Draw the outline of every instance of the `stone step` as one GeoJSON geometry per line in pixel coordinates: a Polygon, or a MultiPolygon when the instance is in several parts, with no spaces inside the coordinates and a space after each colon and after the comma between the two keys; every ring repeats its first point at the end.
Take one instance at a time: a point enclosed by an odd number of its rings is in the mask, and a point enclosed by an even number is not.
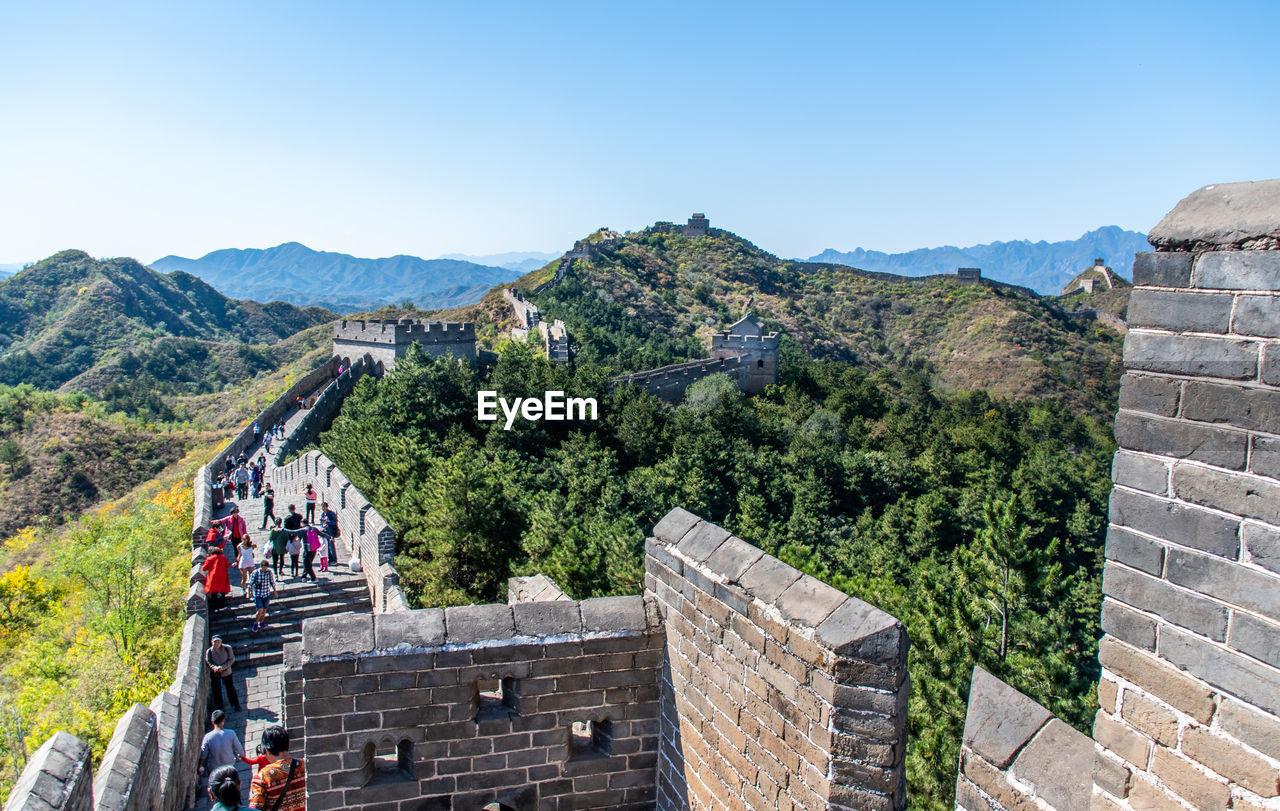
{"type": "MultiPolygon", "coordinates": [[[[368,602],[326,601],[279,611],[273,603],[268,611],[268,622],[279,625],[299,625],[305,619],[352,611],[370,611],[368,602]]],[[[251,627],[256,612],[249,606],[235,613],[219,612],[212,625],[213,632],[223,636],[225,642],[228,634],[235,634],[239,629],[251,627]]]]}

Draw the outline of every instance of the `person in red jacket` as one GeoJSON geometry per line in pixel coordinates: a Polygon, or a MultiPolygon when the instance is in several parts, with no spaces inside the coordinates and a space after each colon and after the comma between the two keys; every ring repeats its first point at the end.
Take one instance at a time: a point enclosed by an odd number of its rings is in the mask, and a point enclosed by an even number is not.
{"type": "Polygon", "coordinates": [[[209,550],[209,554],[202,566],[202,570],[206,573],[205,584],[205,592],[208,599],[210,612],[216,611],[222,608],[230,591],[230,582],[228,572],[229,564],[220,547],[214,547],[209,550]]]}

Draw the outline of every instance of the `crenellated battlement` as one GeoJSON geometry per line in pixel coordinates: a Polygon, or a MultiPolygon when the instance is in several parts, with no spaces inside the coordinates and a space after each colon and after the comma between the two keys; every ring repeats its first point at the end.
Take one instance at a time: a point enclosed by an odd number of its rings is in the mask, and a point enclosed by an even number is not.
{"type": "Polygon", "coordinates": [[[414,341],[475,341],[474,323],[468,322],[423,322],[408,318],[397,320],[344,320],[335,326],[335,339],[354,341],[366,341],[378,343],[410,343],[414,341]]]}
{"type": "Polygon", "coordinates": [[[735,334],[727,332],[712,333],[712,349],[721,348],[735,348],[744,351],[776,351],[780,343],[779,333],[775,332],[760,336],[735,334]]]}
{"type": "Polygon", "coordinates": [[[350,359],[368,353],[387,370],[394,368],[395,359],[404,355],[412,344],[419,343],[430,356],[449,354],[474,362],[477,356],[475,326],[470,322],[421,321],[409,318],[396,320],[342,320],[334,325],[334,356],[350,359]]]}

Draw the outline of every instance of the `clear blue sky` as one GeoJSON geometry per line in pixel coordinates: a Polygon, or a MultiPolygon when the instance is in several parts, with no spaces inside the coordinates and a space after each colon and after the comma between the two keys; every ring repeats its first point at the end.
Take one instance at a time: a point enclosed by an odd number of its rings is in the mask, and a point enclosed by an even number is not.
{"type": "Polygon", "coordinates": [[[636,3],[83,3],[0,2],[0,262],[27,261],[73,246],[101,256],[199,255],[221,247],[265,247],[289,240],[365,256],[564,249],[597,226],[631,229],[697,212],[783,256],[807,256],[827,247],[893,250],[1018,238],[1063,240],[1105,223],[1146,231],[1182,196],[1205,183],[1280,177],[1280,101],[1275,100],[1280,3],[636,3]]]}

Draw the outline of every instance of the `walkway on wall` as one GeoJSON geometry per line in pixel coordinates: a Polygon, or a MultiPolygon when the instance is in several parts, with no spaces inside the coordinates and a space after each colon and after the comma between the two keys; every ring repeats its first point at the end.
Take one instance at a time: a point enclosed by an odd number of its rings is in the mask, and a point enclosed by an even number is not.
{"type": "MultiPolygon", "coordinates": [[[[251,757],[265,727],[282,722],[283,645],[301,641],[301,624],[303,619],[355,611],[367,613],[371,611],[367,583],[363,575],[351,573],[347,565],[348,551],[340,541],[337,545],[338,561],[330,561],[330,573],[317,573],[319,581],[314,584],[290,576],[287,557],[284,578],[278,582],[278,597],[271,603],[267,629],[256,634],[251,633],[254,611],[252,600],[241,597],[236,574],[232,579],[233,592],[227,608],[212,617],[211,631],[232,647],[236,657],[234,681],[241,701],[242,712],[228,712],[228,727],[237,732],[251,757]]],[[[268,533],[261,530],[264,510],[261,497],[240,502],[232,501],[214,513],[217,519],[229,514],[230,506],[238,504],[246,521],[258,561],[266,554],[268,533]]],[[[274,511],[281,517],[286,516],[289,503],[295,503],[300,513],[305,513],[305,502],[296,495],[278,495],[274,511]]],[[[248,787],[253,769],[240,763],[244,802],[248,801],[248,787]]],[[[306,411],[293,411],[286,422],[286,435],[294,431],[306,411]]],[[[209,809],[207,794],[202,783],[197,809],[209,809]]],[[[253,459],[262,454],[260,444],[245,455],[253,459]]],[[[266,482],[271,480],[272,456],[267,456],[266,482]]]]}

